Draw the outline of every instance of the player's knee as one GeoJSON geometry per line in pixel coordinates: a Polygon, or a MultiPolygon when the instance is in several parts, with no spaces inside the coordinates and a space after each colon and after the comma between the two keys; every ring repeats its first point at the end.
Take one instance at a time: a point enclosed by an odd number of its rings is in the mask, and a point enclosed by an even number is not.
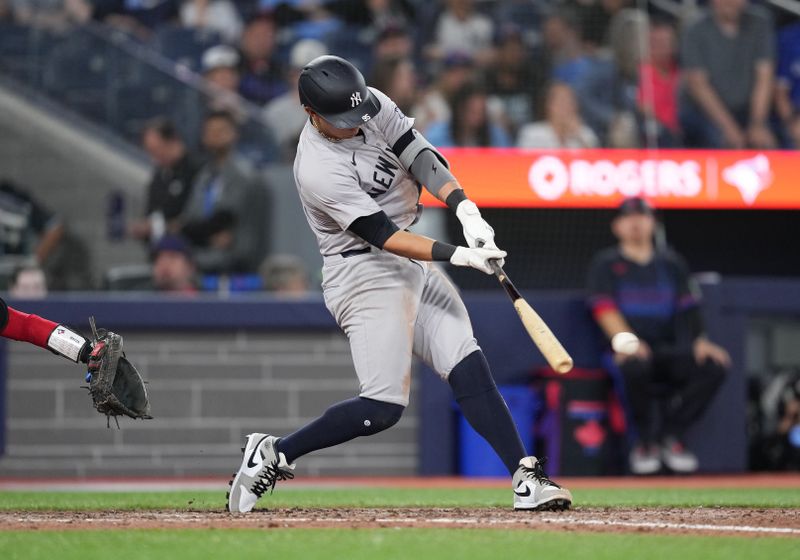
{"type": "Polygon", "coordinates": [[[456,401],[465,398],[481,394],[490,391],[495,390],[496,386],[487,361],[482,351],[477,350],[466,357],[453,368],[448,378],[448,381],[453,391],[456,401]]]}
{"type": "Polygon", "coordinates": [[[362,402],[366,405],[367,409],[365,412],[363,421],[364,429],[364,435],[370,435],[378,433],[395,425],[401,418],[405,407],[398,404],[375,400],[361,397],[362,402]]]}

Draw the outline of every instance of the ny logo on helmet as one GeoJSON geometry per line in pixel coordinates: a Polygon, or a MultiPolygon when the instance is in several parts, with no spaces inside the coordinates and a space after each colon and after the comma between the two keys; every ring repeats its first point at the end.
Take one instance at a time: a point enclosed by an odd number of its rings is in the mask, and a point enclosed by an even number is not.
{"type": "Polygon", "coordinates": [[[360,93],[361,92],[355,92],[351,95],[350,99],[351,103],[351,107],[355,107],[360,104],[361,104],[362,100],[360,93]]]}

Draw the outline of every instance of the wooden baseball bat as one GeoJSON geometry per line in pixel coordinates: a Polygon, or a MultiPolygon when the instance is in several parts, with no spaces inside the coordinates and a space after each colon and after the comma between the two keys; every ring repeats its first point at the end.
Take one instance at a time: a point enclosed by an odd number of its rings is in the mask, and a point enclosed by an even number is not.
{"type": "MultiPolygon", "coordinates": [[[[489,261],[495,275],[512,302],[514,307],[517,312],[524,327],[550,366],[559,373],[564,374],[570,371],[573,366],[573,360],[563,346],[540,316],[521,295],[505,272],[496,260],[489,261]]],[[[482,246],[484,242],[478,241],[478,247],[482,246]]]]}

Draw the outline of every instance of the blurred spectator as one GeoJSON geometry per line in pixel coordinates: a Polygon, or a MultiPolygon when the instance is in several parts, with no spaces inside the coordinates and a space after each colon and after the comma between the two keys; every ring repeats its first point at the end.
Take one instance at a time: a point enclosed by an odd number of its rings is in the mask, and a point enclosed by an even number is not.
{"type": "Polygon", "coordinates": [[[34,257],[36,263],[43,264],[62,240],[65,230],[62,220],[46,208],[25,190],[18,187],[8,180],[0,180],[0,238],[0,255],[13,258],[34,257]]]}
{"type": "Polygon", "coordinates": [[[675,29],[671,23],[665,20],[654,19],[651,23],[649,34],[649,57],[640,65],[637,98],[638,105],[645,117],[646,123],[656,123],[655,131],[647,133],[657,140],[657,146],[674,147],[679,144],[680,128],[678,117],[678,89],[680,77],[677,62],[677,38],[675,29]]]}
{"type": "Polygon", "coordinates": [[[411,58],[414,50],[414,46],[407,27],[392,23],[379,30],[373,48],[373,60],[379,60],[393,58],[411,58]]]}
{"type": "Polygon", "coordinates": [[[179,11],[178,0],[94,0],[93,18],[104,22],[125,32],[143,39],[149,39],[153,29],[161,25],[178,20],[179,11]]]}
{"type": "Polygon", "coordinates": [[[414,22],[414,4],[408,0],[333,0],[326,3],[327,9],[348,24],[370,28],[375,32],[389,25],[397,25],[404,26],[414,22]]]}
{"type": "Polygon", "coordinates": [[[685,30],[681,48],[681,57],[686,79],[686,89],[681,100],[680,117],[686,144],[690,147],[720,148],[725,147],[740,149],[749,146],[760,149],[775,147],[775,139],[767,126],[773,94],[774,40],[770,19],[759,8],[747,5],[747,0],[711,0],[711,10],[685,30]]]}
{"type": "Polygon", "coordinates": [[[211,274],[223,274],[235,272],[255,272],[265,252],[267,215],[266,193],[262,185],[254,180],[251,170],[234,155],[238,134],[236,120],[229,112],[216,111],[207,115],[203,124],[202,144],[209,156],[209,160],[199,171],[181,219],[184,225],[181,231],[190,241],[195,262],[200,272],[211,274]]]}
{"type": "Polygon", "coordinates": [[[428,48],[428,55],[435,60],[440,59],[452,53],[466,53],[472,56],[479,65],[486,65],[492,60],[493,23],[489,18],[475,11],[473,0],[446,0],[446,10],[439,16],[435,33],[435,43],[428,48]]]}
{"type": "Polygon", "coordinates": [[[303,262],[301,258],[291,255],[275,255],[267,258],[258,269],[265,290],[279,294],[294,296],[300,296],[306,294],[309,289],[308,275],[303,262]]]}
{"type": "Polygon", "coordinates": [[[631,3],[630,0],[604,0],[588,1],[574,0],[571,4],[575,6],[580,23],[581,34],[584,39],[599,45],[608,45],[610,41],[609,32],[613,20],[625,7],[631,3]]]}
{"type": "Polygon", "coordinates": [[[161,292],[166,292],[190,294],[197,292],[196,268],[192,258],[191,248],[184,238],[172,234],[163,236],[155,246],[153,252],[152,279],[154,289],[161,292]]]}
{"type": "Polygon", "coordinates": [[[207,30],[218,33],[226,43],[234,43],[238,41],[242,32],[243,23],[236,7],[230,0],[183,0],[180,7],[180,20],[183,27],[207,30]]]}
{"type": "Polygon", "coordinates": [[[531,56],[523,40],[522,29],[514,24],[506,24],[499,29],[495,62],[487,70],[486,81],[488,93],[502,103],[504,112],[508,117],[514,130],[518,130],[523,124],[532,121],[534,117],[534,103],[547,81],[547,66],[540,60],[531,56]]]}
{"type": "Polygon", "coordinates": [[[11,5],[12,0],[0,0],[0,23],[13,23],[15,20],[14,12],[11,5]]]}
{"type": "Polygon", "coordinates": [[[13,272],[8,290],[11,297],[18,299],[43,299],[48,295],[46,278],[44,272],[38,265],[32,264],[18,266],[13,272]]]}
{"type": "Polygon", "coordinates": [[[247,114],[242,98],[239,94],[240,78],[240,57],[238,52],[232,47],[225,45],[216,45],[206,50],[203,54],[201,65],[204,77],[211,86],[212,91],[207,99],[207,110],[225,110],[231,112],[241,126],[247,119],[247,114]]]}
{"type": "Polygon", "coordinates": [[[236,50],[226,45],[218,45],[208,49],[204,54],[202,63],[205,77],[212,87],[212,91],[207,100],[207,111],[224,111],[230,113],[235,119],[239,128],[239,139],[236,152],[254,165],[259,167],[278,159],[278,148],[272,132],[261,118],[261,113],[250,107],[239,93],[239,87],[242,82],[240,78],[240,56],[236,50]]]}
{"type": "Polygon", "coordinates": [[[406,58],[389,58],[387,59],[379,59],[375,65],[375,70],[369,82],[370,85],[387,94],[397,105],[403,113],[408,113],[416,103],[417,90],[417,77],[413,62],[406,58]]]}
{"type": "Polygon", "coordinates": [[[0,263],[7,267],[32,260],[45,271],[48,285],[52,291],[87,289],[91,286],[91,270],[89,254],[84,242],[68,230],[61,218],[47,209],[26,191],[13,185],[10,181],[0,181],[0,263]]]}
{"type": "Polygon", "coordinates": [[[602,144],[620,148],[636,147],[638,140],[638,133],[632,111],[635,109],[635,81],[627,84],[609,49],[603,48],[590,36],[583,39],[583,54],[573,69],[572,82],[568,82],[573,87],[579,101],[581,114],[585,122],[596,134],[602,144]],[[632,93],[626,97],[625,92],[628,84],[632,93]]]}
{"type": "Polygon", "coordinates": [[[776,96],[776,113],[788,131],[793,148],[800,149],[800,103],[800,23],[794,23],[783,28],[778,35],[778,54],[776,96]]]}
{"type": "Polygon", "coordinates": [[[245,27],[240,44],[241,59],[240,66],[240,81],[239,92],[245,98],[259,105],[263,105],[287,91],[287,86],[283,79],[284,72],[275,55],[276,43],[276,24],[272,18],[265,16],[257,16],[249,21],[245,27]]]}
{"type": "Polygon", "coordinates": [[[523,126],[519,133],[517,146],[523,148],[553,149],[560,148],[578,149],[583,148],[593,148],[598,146],[598,141],[593,131],[582,122],[574,92],[566,83],[554,82],[549,86],[546,101],[546,120],[533,123],[523,126]]]}
{"type": "Polygon", "coordinates": [[[130,233],[133,237],[149,241],[154,244],[167,232],[176,232],[179,226],[177,219],[182,212],[190,195],[194,179],[199,169],[199,163],[188,151],[174,124],[171,120],[161,117],[152,120],[145,125],[142,135],[142,144],[154,165],[152,176],[148,188],[145,214],[145,218],[131,224],[130,233]]]}
{"type": "Polygon", "coordinates": [[[443,62],[443,70],[439,75],[435,84],[423,95],[418,104],[412,108],[410,116],[415,117],[415,128],[421,132],[425,133],[431,124],[437,122],[445,122],[450,120],[450,105],[453,98],[472,78],[474,70],[473,60],[468,56],[456,52],[447,56],[443,62]]]}
{"type": "MultiPolygon", "coordinates": [[[[57,31],[63,31],[70,25],[76,23],[83,23],[91,19],[92,7],[86,0],[6,0],[6,6],[13,6],[13,19],[18,24],[57,31]]],[[[2,8],[0,5],[0,21],[2,21],[2,8]]]]}
{"type": "Polygon", "coordinates": [[[514,26],[522,32],[524,44],[534,45],[540,42],[540,38],[543,14],[549,3],[538,0],[506,0],[495,3],[493,10],[493,18],[498,27],[514,26]]]}
{"type": "Polygon", "coordinates": [[[698,469],[697,458],[682,444],[686,431],[704,412],[724,379],[731,360],[726,351],[709,340],[705,333],[699,296],[684,260],[670,249],[657,249],[654,243],[655,218],[651,207],[640,197],[622,202],[610,226],[619,244],[597,254],[592,262],[588,277],[589,304],[595,319],[609,340],[619,333],[633,333],[640,341],[634,353],[616,353],[613,358],[624,385],[623,401],[629,409],[635,443],[629,455],[630,467],[633,474],[654,474],[665,464],[673,472],[692,472],[698,469]],[[662,398],[665,406],[656,418],[654,409],[662,398]]]}
{"type": "Polygon", "coordinates": [[[453,98],[450,111],[451,120],[434,123],[429,127],[425,135],[433,145],[441,147],[511,147],[512,142],[506,130],[490,119],[486,92],[471,84],[462,88],[453,98]]]}
{"type": "Polygon", "coordinates": [[[303,39],[293,46],[290,55],[290,61],[287,79],[289,87],[288,91],[267,104],[264,110],[264,118],[267,124],[274,134],[283,160],[289,162],[293,161],[297,145],[297,140],[308,118],[300,102],[298,90],[298,82],[300,73],[305,65],[312,60],[327,53],[325,45],[319,41],[312,39],[303,39]]]}
{"type": "Polygon", "coordinates": [[[206,50],[203,54],[201,65],[202,65],[203,77],[211,84],[222,91],[237,93],[239,89],[240,81],[240,73],[239,71],[240,59],[239,53],[232,47],[225,45],[217,45],[206,50]]]}
{"type": "Polygon", "coordinates": [[[543,51],[549,57],[548,65],[551,69],[551,78],[566,83],[574,87],[578,76],[585,72],[585,67],[588,63],[583,55],[578,17],[573,10],[562,8],[548,14],[543,23],[542,29],[543,51]]]}

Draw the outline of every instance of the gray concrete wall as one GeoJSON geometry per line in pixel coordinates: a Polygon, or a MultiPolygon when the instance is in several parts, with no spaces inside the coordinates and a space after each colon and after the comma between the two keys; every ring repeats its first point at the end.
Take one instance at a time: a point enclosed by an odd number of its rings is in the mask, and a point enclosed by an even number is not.
{"type": "MultiPolygon", "coordinates": [[[[124,333],[125,347],[149,385],[155,419],[146,421],[120,420],[121,429],[106,429],[106,420],[93,409],[82,379],[83,369],[28,344],[8,343],[7,421],[7,454],[0,461],[0,476],[27,477],[85,476],[230,475],[241,459],[240,449],[245,435],[256,430],[283,436],[319,415],[331,403],[357,395],[358,386],[346,340],[340,333],[282,334],[252,332],[188,333],[172,332],[124,333]]],[[[383,433],[312,454],[298,461],[297,473],[301,475],[410,475],[416,472],[418,460],[416,399],[412,394],[412,404],[398,425],[383,433]]]]}
{"type": "MultiPolygon", "coordinates": [[[[126,199],[126,210],[129,219],[139,214],[143,205],[144,190],[149,174],[146,162],[107,144],[106,140],[90,127],[83,128],[59,118],[53,113],[22,95],[0,85],[0,178],[7,178],[26,188],[45,206],[62,217],[73,231],[89,243],[94,262],[110,266],[132,262],[144,262],[146,255],[140,243],[133,241],[109,243],[106,239],[105,211],[109,194],[113,191],[121,192],[126,199]]],[[[98,281],[101,271],[97,269],[95,277],[98,281]]]]}

